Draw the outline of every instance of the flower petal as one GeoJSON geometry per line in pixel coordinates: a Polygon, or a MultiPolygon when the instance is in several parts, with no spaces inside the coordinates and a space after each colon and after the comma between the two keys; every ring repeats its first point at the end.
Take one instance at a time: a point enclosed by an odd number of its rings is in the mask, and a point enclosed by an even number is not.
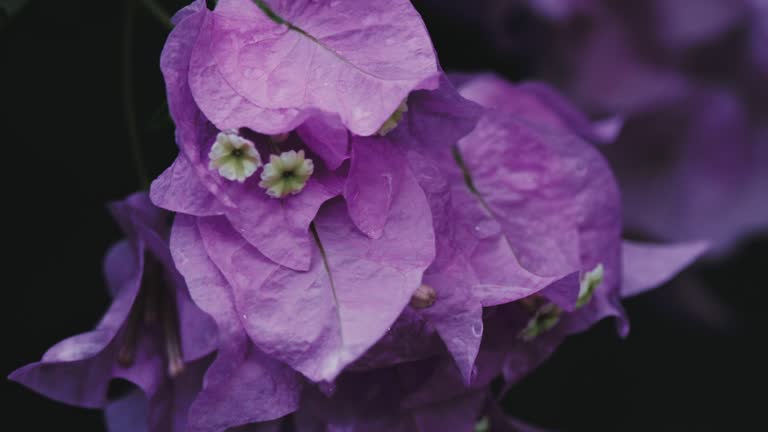
{"type": "Polygon", "coordinates": [[[622,297],[629,297],[640,294],[661,285],[669,280],[708,250],[708,244],[704,242],[683,243],[675,244],[643,244],[635,242],[625,241],[622,246],[623,266],[621,292],[622,297]]]}
{"type": "Polygon", "coordinates": [[[386,332],[409,301],[412,294],[421,283],[422,274],[434,257],[434,239],[429,211],[422,192],[411,178],[405,177],[402,189],[393,203],[390,219],[380,238],[375,241],[359,233],[349,220],[342,201],[336,200],[325,205],[314,221],[319,245],[312,248],[312,262],[308,272],[299,272],[275,265],[251,247],[225,223],[213,219],[201,220],[200,228],[211,257],[233,286],[238,310],[248,333],[257,346],[268,354],[292,366],[314,381],[333,380],[344,367],[357,359],[386,332]]]}
{"type": "Polygon", "coordinates": [[[266,356],[253,346],[248,339],[235,306],[230,286],[208,256],[195,218],[179,214],[174,225],[172,240],[172,251],[179,270],[184,276],[196,303],[216,320],[219,327],[220,349],[215,361],[207,371],[203,388],[191,406],[189,417],[189,430],[196,431],[221,430],[250,423],[275,419],[291,412],[297,408],[301,385],[295,373],[285,366],[266,356]]]}
{"type": "Polygon", "coordinates": [[[191,83],[196,100],[206,115],[221,129],[248,127],[259,132],[274,134],[290,131],[315,111],[338,114],[346,127],[357,135],[373,135],[412,90],[437,87],[437,61],[426,29],[419,15],[408,1],[398,0],[382,3],[363,3],[353,0],[289,1],[269,1],[268,5],[287,25],[275,24],[252,0],[221,0],[212,15],[206,36],[199,40],[190,74],[191,83]]]}

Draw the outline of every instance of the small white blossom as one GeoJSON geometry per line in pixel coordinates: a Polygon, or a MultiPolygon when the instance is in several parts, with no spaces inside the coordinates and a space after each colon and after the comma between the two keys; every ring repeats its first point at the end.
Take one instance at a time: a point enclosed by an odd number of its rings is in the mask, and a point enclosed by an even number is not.
{"type": "Polygon", "coordinates": [[[537,310],[527,323],[525,328],[518,333],[518,338],[519,338],[527,342],[532,341],[542,334],[548,331],[558,324],[562,314],[562,310],[557,306],[551,303],[546,303],[537,310]]]}
{"type": "Polygon", "coordinates": [[[407,100],[403,100],[393,114],[387,120],[381,127],[378,132],[378,135],[382,136],[386,136],[390,132],[396,128],[402,119],[405,113],[408,112],[407,100]]]}
{"type": "Polygon", "coordinates": [[[226,133],[222,132],[217,135],[216,141],[212,147],[209,154],[210,161],[209,168],[213,170],[217,170],[220,175],[228,180],[235,181],[242,183],[254,174],[262,164],[261,157],[252,142],[234,133],[226,133]]]}
{"type": "Polygon", "coordinates": [[[604,277],[604,268],[602,264],[598,264],[594,269],[588,272],[582,277],[580,285],[580,290],[576,306],[581,307],[588,303],[591,299],[595,291],[603,281],[604,277]]]}
{"type": "Polygon", "coordinates": [[[261,181],[258,185],[266,189],[267,194],[274,198],[282,198],[290,194],[297,194],[303,190],[306,185],[306,183],[313,173],[314,169],[313,161],[305,158],[305,154],[303,150],[297,152],[292,150],[278,155],[270,155],[270,162],[266,164],[261,175],[261,181]]]}

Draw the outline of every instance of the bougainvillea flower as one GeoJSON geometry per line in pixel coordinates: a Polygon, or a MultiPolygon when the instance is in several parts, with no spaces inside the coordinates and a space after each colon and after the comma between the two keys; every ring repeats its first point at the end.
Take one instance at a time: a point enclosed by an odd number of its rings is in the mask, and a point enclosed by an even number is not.
{"type": "MultiPolygon", "coordinates": [[[[576,331],[582,331],[606,316],[624,317],[619,301],[622,248],[619,199],[616,184],[602,156],[581,136],[590,127],[563,98],[542,97],[538,85],[512,86],[493,76],[462,77],[462,94],[491,107],[473,132],[459,141],[455,149],[426,140],[411,142],[409,161],[429,199],[436,232],[437,258],[424,275],[425,286],[435,291],[436,300],[425,307],[413,306],[415,312],[404,313],[389,335],[360,362],[367,365],[396,364],[433,353],[433,334],[426,325],[434,327],[453,358],[465,385],[472,382],[478,354],[484,335],[483,310],[539,294],[541,299],[527,299],[516,309],[517,325],[532,323],[531,314],[546,306],[551,311],[540,318],[551,324],[535,328],[534,337],[557,325],[563,313],[579,309],[584,324],[576,331]],[[532,220],[543,226],[537,231],[532,220]]],[[[649,260],[655,252],[664,253],[668,269],[645,264],[643,253],[631,255],[626,269],[639,271],[659,270],[651,276],[628,275],[636,292],[663,281],[693,260],[704,248],[700,243],[671,250],[661,248],[648,251],[649,260]]],[[[428,126],[430,107],[450,106],[445,101],[459,95],[446,90],[413,94],[410,102],[420,117],[409,117],[401,126],[404,130],[428,126]]],[[[548,355],[559,342],[549,345],[548,355]]]]}
{"type": "MultiPolygon", "coordinates": [[[[454,90],[453,104],[437,104],[429,110],[410,109],[399,127],[384,136],[354,137],[351,144],[366,152],[367,158],[355,158],[354,153],[347,180],[347,206],[339,199],[325,203],[312,221],[312,245],[308,250],[313,256],[307,272],[280,265],[263,254],[235,229],[230,218],[211,216],[209,212],[200,212],[196,223],[200,233],[195,245],[185,248],[203,250],[232,286],[235,307],[249,336],[261,351],[293,367],[314,381],[332,380],[347,365],[355,361],[387,331],[422,284],[423,271],[434,261],[435,239],[431,213],[424,186],[418,182],[405,154],[408,143],[429,138],[454,142],[473,128],[480,110],[477,106],[458,97],[454,90]],[[380,187],[387,189],[375,199],[382,199],[379,213],[347,211],[363,192],[359,188],[378,192],[380,187]],[[362,222],[370,215],[377,225],[375,233],[359,231],[360,224],[351,219],[356,213],[362,222]],[[370,177],[372,172],[389,172],[385,182],[370,177]],[[423,119],[417,128],[409,128],[411,118],[423,119]],[[306,316],[305,320],[294,320],[286,317],[306,316]],[[451,125],[444,125],[437,119],[450,120],[451,125]]],[[[176,171],[192,169],[181,157],[155,186],[156,198],[187,199],[201,195],[194,191],[180,195],[168,194],[160,187],[167,179],[173,183],[176,171]]],[[[452,89],[445,79],[435,97],[452,89]]],[[[280,235],[271,231],[264,235],[280,235]]]]}
{"type": "MultiPolygon", "coordinates": [[[[480,108],[460,97],[447,80],[443,80],[439,90],[416,92],[408,99],[410,107],[399,127],[385,138],[369,138],[359,144],[361,149],[369,152],[369,157],[358,159],[369,167],[387,150],[403,148],[407,158],[391,150],[391,159],[402,162],[393,164],[392,177],[410,171],[414,173],[428,200],[435,230],[437,245],[437,257],[424,276],[424,289],[433,290],[437,299],[418,311],[430,324],[435,326],[460,366],[465,378],[469,380],[474,360],[482,335],[482,307],[516,300],[538,291],[571,274],[574,289],[578,289],[577,268],[559,269],[545,275],[536,274],[520,265],[502,229],[495,229],[499,224],[493,215],[487,215],[481,201],[471,193],[464,181],[464,175],[452,152],[452,145],[475,125],[480,108]],[[379,151],[372,151],[369,145],[375,145],[379,151]]],[[[389,353],[402,353],[397,341],[393,341],[389,353]]],[[[361,176],[369,175],[370,169],[360,169],[361,176]]],[[[382,210],[388,203],[381,202],[382,210]]],[[[370,187],[376,186],[360,181],[370,187]]]]}
{"type": "MultiPolygon", "coordinates": [[[[190,62],[194,46],[203,25],[212,13],[205,8],[205,2],[196,2],[176,14],[177,25],[169,37],[160,62],[166,81],[170,110],[177,127],[177,142],[182,151],[173,166],[154,182],[151,194],[154,202],[161,207],[182,213],[196,215],[225,215],[241,234],[272,260],[296,269],[305,270],[309,266],[311,237],[308,231],[309,224],[322,203],[341,192],[341,184],[334,174],[318,163],[300,193],[283,199],[276,199],[268,195],[259,184],[258,174],[241,183],[231,181],[209,168],[209,154],[219,132],[201,113],[193,97],[189,86],[190,62]]],[[[249,140],[262,155],[259,160],[269,161],[269,153],[301,150],[303,145],[295,139],[280,142],[263,135],[254,134],[249,140]]]]}
{"type": "Polygon", "coordinates": [[[581,332],[605,317],[616,317],[621,335],[629,330],[620,299],[663,283],[702,252],[703,244],[653,246],[622,242],[620,191],[607,162],[593,144],[614,140],[620,122],[594,123],[551,88],[541,84],[511,85],[493,76],[461,77],[458,91],[440,69],[422,21],[409,2],[220,0],[212,11],[200,0],[179,11],[161,59],[180,154],[172,166],[152,184],[151,197],[156,206],[178,213],[169,234],[166,216],[141,193],[114,207],[129,239],[111,251],[106,264],[115,302],[95,332],[69,339],[51,349],[40,362],[15,371],[12,378],[56,399],[87,407],[105,407],[111,431],[272,432],[283,429],[408,432],[524,428],[500,416],[490,399],[490,382],[502,375],[510,385],[539,364],[570,334],[581,332]],[[137,384],[140,390],[110,402],[106,390],[115,377],[137,384]],[[279,419],[292,414],[290,425],[279,419]]]}
{"type": "MultiPolygon", "coordinates": [[[[574,109],[560,100],[551,105],[538,98],[539,91],[532,85],[513,86],[493,76],[463,77],[462,94],[491,107],[473,132],[459,141],[453,153],[446,149],[432,148],[432,161],[415,151],[408,155],[429,197],[437,234],[437,258],[425,275],[424,282],[436,291],[437,299],[432,306],[416,311],[428,323],[434,326],[453,357],[462,377],[455,388],[477,381],[473,370],[494,370],[479,363],[488,360],[488,354],[477,353],[485,339],[483,318],[493,306],[510,303],[512,322],[502,326],[506,344],[525,329],[545,306],[549,312],[540,316],[550,324],[537,329],[532,340],[558,325],[573,332],[582,331],[606,316],[619,316],[621,333],[628,331],[620,303],[620,283],[626,278],[628,292],[639,292],[663,282],[697,257],[706,247],[700,244],[629,248],[622,261],[620,205],[616,183],[604,159],[581,135],[569,120],[574,109]],[[532,221],[543,225],[538,231],[532,221]]],[[[388,352],[412,358],[418,353],[409,347],[416,346],[407,336],[398,350],[398,342],[384,339],[388,352]]],[[[530,363],[529,367],[514,366],[515,374],[528,373],[537,363],[524,344],[515,351],[530,363]]],[[[409,318],[413,330],[397,332],[429,341],[429,333],[421,330],[422,322],[409,318]]],[[[552,343],[544,343],[540,357],[548,356],[563,339],[550,336],[552,343]]],[[[500,371],[505,355],[490,358],[500,371]]],[[[378,357],[384,361],[398,361],[390,355],[378,357]]],[[[442,93],[433,92],[425,96],[427,101],[442,93]]]]}
{"type": "MultiPolygon", "coordinates": [[[[516,102],[527,98],[510,97],[497,100],[487,98],[498,93],[506,94],[516,91],[530,98],[531,93],[524,88],[515,89],[501,80],[483,77],[464,83],[461,89],[462,95],[490,108],[472,133],[460,140],[455,150],[455,156],[460,161],[461,177],[454,176],[454,185],[466,191],[493,219],[492,228],[479,225],[481,234],[487,228],[493,236],[500,234],[521,268],[534,275],[549,276],[550,280],[537,289],[548,288],[540,294],[561,309],[571,310],[577,306],[580,287],[579,276],[601,265],[605,268],[605,279],[614,281],[619,277],[620,235],[620,217],[618,193],[610,170],[594,148],[572,131],[555,110],[540,103],[539,109],[517,110],[516,102]]],[[[483,279],[502,276],[501,272],[493,272],[489,266],[481,274],[483,279]]],[[[486,302],[485,306],[507,303],[518,299],[511,298],[506,301],[486,302]]],[[[621,309],[617,304],[604,305],[621,309]]]]}
{"type": "MultiPolygon", "coordinates": [[[[51,398],[77,406],[106,409],[110,431],[146,430],[152,432],[223,431],[231,427],[278,418],[296,409],[302,385],[300,377],[288,367],[264,355],[250,343],[230,302],[220,301],[230,295],[230,288],[202,250],[186,248],[190,240],[175,232],[172,239],[174,255],[169,250],[169,215],[153,206],[145,194],[137,194],[110,206],[128,238],[111,249],[105,261],[107,281],[114,298],[113,304],[95,331],[68,339],[51,348],[39,362],[17,370],[11,378],[51,398]],[[110,401],[107,393],[114,379],[127,380],[140,388],[122,400],[110,401]],[[251,404],[260,399],[270,403],[251,404]]],[[[174,231],[186,226],[182,215],[174,231]]]]}
{"type": "MultiPolygon", "coordinates": [[[[409,109],[409,96],[432,92],[418,88],[436,88],[435,93],[451,91],[450,83],[436,75],[421,82],[434,81],[429,87],[411,83],[399,91],[397,100],[371,136],[352,135],[356,128],[345,121],[343,112],[314,112],[292,133],[275,136],[264,135],[268,130],[244,122],[231,129],[261,152],[261,160],[276,161],[276,147],[283,154],[303,155],[312,161],[311,175],[302,189],[278,199],[260,190],[275,172],[275,167],[265,166],[260,187],[254,175],[241,184],[222,177],[204,163],[219,131],[200,111],[200,95],[194,88],[195,43],[210,22],[233,23],[228,13],[242,7],[248,20],[273,25],[261,9],[248,2],[220,2],[215,12],[208,11],[199,1],[176,15],[177,25],[164,50],[162,64],[168,88],[169,104],[177,126],[177,138],[182,152],[175,163],[152,186],[152,198],[161,207],[202,218],[199,224],[208,255],[232,285],[237,309],[249,318],[244,323],[250,337],[262,351],[298,369],[312,380],[329,380],[366,351],[392,324],[421,284],[423,271],[434,259],[434,240],[431,212],[421,185],[417,182],[406,155],[409,143],[427,140],[445,142],[447,146],[473,129],[480,111],[477,106],[457,96],[442,103],[439,99],[423,113],[418,103],[409,109]],[[259,296],[273,297],[273,285],[296,279],[290,286],[295,290],[266,303],[259,296]],[[312,319],[291,324],[284,317],[309,307],[317,314],[312,319]],[[249,266],[233,260],[235,251],[248,250],[249,266]],[[308,286],[315,288],[317,308],[302,294],[308,286]],[[363,270],[346,266],[347,262],[371,263],[363,270]],[[381,297],[381,286],[393,286],[393,292],[381,297]],[[342,192],[347,203],[329,200],[342,192]],[[403,125],[422,118],[415,127],[403,125]],[[263,313],[264,306],[274,313],[263,313]]],[[[404,43],[416,58],[422,51],[420,42],[404,43]]],[[[410,7],[390,5],[387,13],[409,13],[410,7]]],[[[312,6],[323,12],[332,5],[323,3],[312,6]]],[[[368,109],[362,101],[354,109],[368,109]]],[[[375,27],[388,35],[388,28],[375,27]]]]}
{"type": "Polygon", "coordinates": [[[380,237],[406,164],[392,144],[399,121],[407,111],[407,95],[419,89],[437,89],[441,73],[424,25],[408,1],[401,0],[386,7],[352,2],[255,2],[248,0],[221,0],[212,12],[199,0],[175,15],[176,26],[166,44],[161,61],[167,87],[170,110],[177,127],[177,139],[181,152],[176,163],[153,183],[152,196],[157,206],[196,216],[224,215],[242,236],[271,261],[296,270],[307,271],[311,263],[312,236],[308,229],[321,204],[343,192],[353,221],[367,236],[380,237]],[[272,161],[272,155],[303,154],[313,169],[297,167],[302,173],[275,171],[272,163],[265,165],[261,183],[237,164],[243,175],[231,175],[229,165],[209,160],[216,137],[222,134],[253,144],[262,161],[272,161]],[[282,187],[290,183],[290,191],[283,193],[282,187]],[[350,158],[349,168],[340,166],[350,158]]]}
{"type": "MultiPolygon", "coordinates": [[[[620,201],[616,182],[607,163],[593,147],[578,137],[578,130],[572,129],[561,103],[548,107],[544,104],[529,104],[531,87],[524,85],[514,87],[497,78],[483,76],[463,82],[461,94],[481,104],[495,107],[481,121],[475,131],[459,142],[459,149],[478,192],[516,189],[485,186],[490,185],[531,185],[538,178],[541,186],[523,190],[529,190],[527,209],[534,211],[548,208],[547,203],[558,203],[542,214],[528,213],[527,218],[545,224],[549,217],[562,217],[557,229],[564,231],[562,238],[568,238],[567,229],[575,233],[578,254],[569,259],[577,259],[582,279],[600,269],[599,280],[595,281],[589,298],[576,302],[570,309],[557,304],[565,312],[543,318],[551,318],[557,331],[580,332],[606,316],[618,316],[620,332],[625,335],[628,329],[620,303],[622,279],[627,285],[627,293],[639,292],[664,281],[684,267],[705,250],[706,245],[700,243],[662,247],[636,245],[622,246],[620,201]],[[487,142],[493,142],[501,149],[507,147],[518,157],[504,165],[522,167],[513,171],[518,177],[501,178],[503,170],[486,171],[474,168],[493,157],[474,157],[472,152],[482,155],[485,147],[493,147],[487,142]],[[531,161],[525,160],[526,145],[529,152],[538,147],[538,157],[531,161]],[[521,110],[514,106],[519,100],[526,104],[528,110],[521,110]],[[536,167],[544,168],[537,175],[536,167]],[[662,261],[668,266],[658,266],[662,261]],[[645,274],[652,269],[652,275],[645,274]]],[[[536,231],[527,224],[521,231],[545,238],[558,230],[536,231]]],[[[517,251],[522,263],[530,262],[535,255],[518,246],[517,251]]],[[[523,301],[508,307],[525,309],[538,308],[535,302],[523,301]]],[[[527,373],[530,369],[511,363],[506,367],[515,373],[527,373]]],[[[516,245],[535,244],[536,240],[519,237],[516,245]]],[[[523,201],[518,195],[505,201],[519,205],[523,201]]],[[[518,211],[498,212],[504,215],[525,213],[525,207],[518,211]]],[[[537,340],[551,352],[558,343],[541,343],[537,340]]],[[[555,338],[552,333],[544,332],[543,338],[555,338]]],[[[513,349],[509,352],[526,353],[520,349],[513,349]]],[[[512,310],[510,316],[520,316],[512,310]]],[[[521,346],[531,342],[521,340],[521,346]]]]}
{"type": "Polygon", "coordinates": [[[169,426],[175,421],[173,415],[167,415],[167,404],[194,396],[194,392],[186,392],[182,389],[199,387],[204,367],[211,361],[206,357],[216,348],[217,332],[214,322],[191,301],[185,284],[173,265],[167,242],[169,232],[168,215],[151,204],[146,194],[135,194],[125,200],[111,205],[112,212],[128,238],[111,248],[104,263],[107,282],[114,299],[112,305],[94,331],[66,339],[50,349],[40,362],[26,366],[14,372],[10,378],[52,399],[81,407],[104,408],[108,402],[108,389],[113,379],[127,380],[140,388],[149,403],[150,431],[180,430],[169,426]],[[175,387],[171,382],[184,382],[184,386],[175,387]]]}

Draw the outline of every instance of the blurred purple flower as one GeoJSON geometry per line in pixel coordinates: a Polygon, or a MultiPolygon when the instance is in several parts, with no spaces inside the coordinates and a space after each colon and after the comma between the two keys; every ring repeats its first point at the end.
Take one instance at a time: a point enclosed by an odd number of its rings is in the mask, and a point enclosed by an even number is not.
{"type": "Polygon", "coordinates": [[[558,87],[592,117],[623,119],[625,128],[606,152],[621,186],[626,228],[636,234],[662,241],[711,240],[715,251],[723,252],[749,234],[768,229],[768,208],[762,196],[768,182],[766,136],[768,97],[764,80],[768,71],[766,36],[768,8],[763,0],[655,0],[639,2],[629,0],[559,1],[521,1],[489,0],[473,3],[445,2],[438,7],[491,11],[475,24],[494,36],[490,41],[503,56],[517,56],[527,60],[526,66],[537,77],[558,87]],[[524,25],[514,25],[514,18],[527,13],[524,25]]]}
{"type": "Polygon", "coordinates": [[[149,432],[221,431],[234,426],[278,418],[296,409],[302,382],[294,371],[261,353],[249,343],[233,309],[220,299],[228,295],[229,287],[197,250],[188,250],[176,238],[173,259],[169,249],[170,215],[152,205],[145,193],[139,193],[110,206],[128,238],[111,249],[105,261],[105,272],[114,303],[95,331],[70,338],[51,348],[40,361],[15,371],[10,378],[53,399],[77,406],[106,409],[111,431],[128,431],[140,426],[149,432]],[[110,401],[108,395],[109,384],[118,377],[140,387],[124,400],[110,401]],[[232,399],[223,404],[224,394],[232,399]],[[250,406],[261,398],[265,402],[250,406]]]}
{"type": "Polygon", "coordinates": [[[653,238],[669,241],[709,239],[722,251],[748,234],[768,229],[768,205],[762,196],[768,182],[768,145],[765,136],[768,95],[764,84],[766,71],[760,60],[766,47],[748,41],[765,30],[765,7],[758,2],[718,0],[703,1],[657,1],[634,5],[626,2],[600,8],[589,19],[590,29],[585,32],[565,31],[562,49],[552,55],[564,60],[564,73],[541,72],[558,83],[591,114],[620,114],[625,120],[625,127],[618,140],[605,150],[617,174],[623,194],[627,228],[653,238]]]}
{"type": "Polygon", "coordinates": [[[108,403],[108,390],[112,379],[124,379],[139,387],[148,401],[149,431],[182,430],[186,412],[175,409],[174,404],[182,404],[192,399],[201,385],[202,373],[210,362],[209,355],[216,349],[217,331],[214,322],[193,303],[182,278],[176,270],[168,248],[169,215],[153,206],[145,194],[135,194],[122,201],[114,203],[109,207],[128,238],[111,248],[105,259],[105,272],[113,303],[94,331],[69,338],[50,348],[40,362],[28,365],[12,373],[10,378],[48,397],[68,404],[90,408],[104,408],[108,403]]]}

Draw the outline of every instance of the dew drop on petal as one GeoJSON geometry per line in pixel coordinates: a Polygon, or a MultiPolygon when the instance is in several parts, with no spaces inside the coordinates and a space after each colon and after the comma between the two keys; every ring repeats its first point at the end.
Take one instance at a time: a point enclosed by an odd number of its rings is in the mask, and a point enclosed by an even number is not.
{"type": "Polygon", "coordinates": [[[498,235],[502,231],[499,223],[494,220],[489,219],[481,222],[475,226],[474,231],[476,236],[480,239],[484,239],[498,235]]]}
{"type": "Polygon", "coordinates": [[[473,324],[471,329],[474,336],[479,337],[477,338],[482,337],[483,330],[483,326],[482,322],[478,322],[474,324],[473,324]]]}

